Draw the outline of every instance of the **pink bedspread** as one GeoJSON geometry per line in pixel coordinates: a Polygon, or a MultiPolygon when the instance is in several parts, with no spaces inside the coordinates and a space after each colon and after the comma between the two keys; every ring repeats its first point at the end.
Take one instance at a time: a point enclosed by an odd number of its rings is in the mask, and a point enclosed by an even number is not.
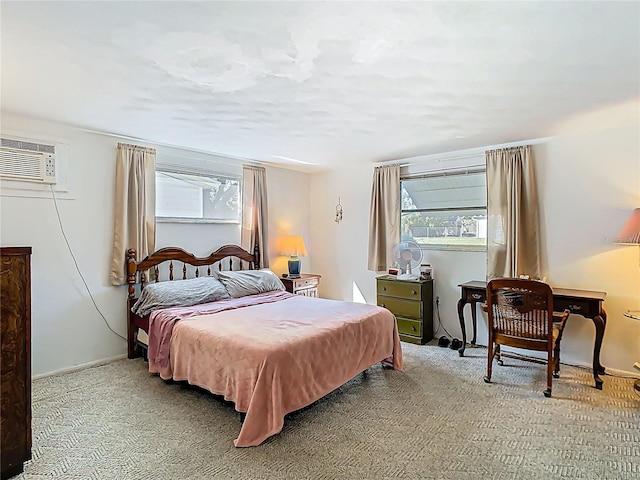
{"type": "MultiPolygon", "coordinates": [[[[166,379],[186,380],[234,402],[236,410],[247,413],[238,437],[233,443],[238,447],[255,446],[282,430],[285,414],[309,405],[376,363],[388,359],[395,369],[402,369],[402,353],[395,318],[388,310],[376,306],[291,295],[283,299],[218,312],[186,318],[174,323],[170,349],[170,366],[163,367],[150,358],[148,369],[166,379]]],[[[150,341],[155,333],[150,326],[150,341]]]]}
{"type": "Polygon", "coordinates": [[[149,333],[148,356],[149,360],[164,368],[169,367],[170,343],[174,326],[178,320],[200,315],[217,313],[223,311],[282,300],[293,296],[293,294],[283,291],[273,291],[265,293],[207,303],[193,306],[168,308],[155,311],[150,315],[149,324],[149,333]]]}

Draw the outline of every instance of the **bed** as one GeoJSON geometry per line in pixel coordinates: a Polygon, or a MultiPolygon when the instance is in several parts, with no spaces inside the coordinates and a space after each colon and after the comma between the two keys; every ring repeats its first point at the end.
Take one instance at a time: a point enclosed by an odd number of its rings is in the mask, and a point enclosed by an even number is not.
{"type": "Polygon", "coordinates": [[[250,253],[237,246],[227,244],[206,258],[199,258],[179,248],[163,248],[137,263],[133,249],[128,251],[128,351],[130,359],[139,356],[147,349],[150,372],[159,374],[165,380],[186,381],[231,401],[244,418],[238,437],[233,441],[236,447],[256,446],[282,430],[285,415],[309,405],[345,383],[358,374],[380,362],[383,368],[402,369],[402,353],[395,318],[388,310],[374,305],[345,302],[296,295],[286,292],[277,276],[268,270],[259,270],[259,252],[250,253]],[[183,305],[175,292],[186,285],[205,285],[207,300],[203,303],[191,299],[183,305]],[[152,298],[150,285],[163,284],[152,289],[161,292],[145,309],[141,300],[152,298]],[[180,277],[181,282],[160,282],[163,270],[170,281],[180,277]],[[225,286],[221,291],[218,282],[225,286]]]}

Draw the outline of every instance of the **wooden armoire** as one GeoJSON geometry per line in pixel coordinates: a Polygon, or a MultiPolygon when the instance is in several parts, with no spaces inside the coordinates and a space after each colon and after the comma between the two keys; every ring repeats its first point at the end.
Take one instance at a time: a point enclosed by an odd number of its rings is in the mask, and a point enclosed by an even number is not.
{"type": "Polygon", "coordinates": [[[0,443],[1,456],[0,463],[2,480],[9,478],[23,472],[23,463],[31,458],[32,435],[31,430],[31,348],[30,333],[31,307],[30,278],[31,247],[0,247],[0,318],[1,328],[0,332],[1,354],[0,362],[1,378],[1,408],[0,443]]]}

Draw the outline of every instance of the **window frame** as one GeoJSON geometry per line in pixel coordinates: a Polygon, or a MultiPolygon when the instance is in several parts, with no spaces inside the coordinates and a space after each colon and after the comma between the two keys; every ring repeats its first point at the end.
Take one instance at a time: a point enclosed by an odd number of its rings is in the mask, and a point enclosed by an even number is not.
{"type": "MultiPolygon", "coordinates": [[[[485,176],[485,189],[486,187],[486,166],[480,166],[475,168],[468,168],[444,170],[433,172],[418,173],[401,175],[400,182],[401,207],[400,214],[400,227],[402,235],[403,216],[407,213],[447,212],[468,211],[474,211],[483,212],[487,217],[487,209],[486,200],[484,206],[476,206],[470,207],[460,206],[456,206],[441,208],[422,208],[408,209],[402,208],[402,202],[403,182],[428,178],[460,175],[477,174],[483,173],[485,176]]],[[[485,245],[437,244],[425,244],[416,242],[423,251],[456,251],[479,252],[486,252],[487,245],[485,237],[485,245]]]]}
{"type": "Polygon", "coordinates": [[[157,181],[157,173],[162,172],[178,175],[187,175],[200,177],[211,180],[212,179],[237,181],[238,185],[238,214],[236,219],[210,218],[201,218],[173,216],[169,217],[157,215],[157,182],[156,185],[156,212],[155,217],[156,223],[206,224],[241,224],[242,220],[242,175],[238,175],[214,170],[191,168],[186,168],[164,165],[157,165],[154,180],[157,181]]]}

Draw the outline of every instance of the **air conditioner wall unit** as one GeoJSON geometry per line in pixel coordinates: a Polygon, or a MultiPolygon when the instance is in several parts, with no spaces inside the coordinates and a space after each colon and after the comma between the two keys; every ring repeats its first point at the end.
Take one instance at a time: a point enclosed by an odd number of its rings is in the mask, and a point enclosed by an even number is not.
{"type": "Polygon", "coordinates": [[[0,178],[11,180],[33,182],[45,184],[57,184],[56,175],[55,146],[51,145],[34,142],[4,138],[0,138],[0,178]]]}

